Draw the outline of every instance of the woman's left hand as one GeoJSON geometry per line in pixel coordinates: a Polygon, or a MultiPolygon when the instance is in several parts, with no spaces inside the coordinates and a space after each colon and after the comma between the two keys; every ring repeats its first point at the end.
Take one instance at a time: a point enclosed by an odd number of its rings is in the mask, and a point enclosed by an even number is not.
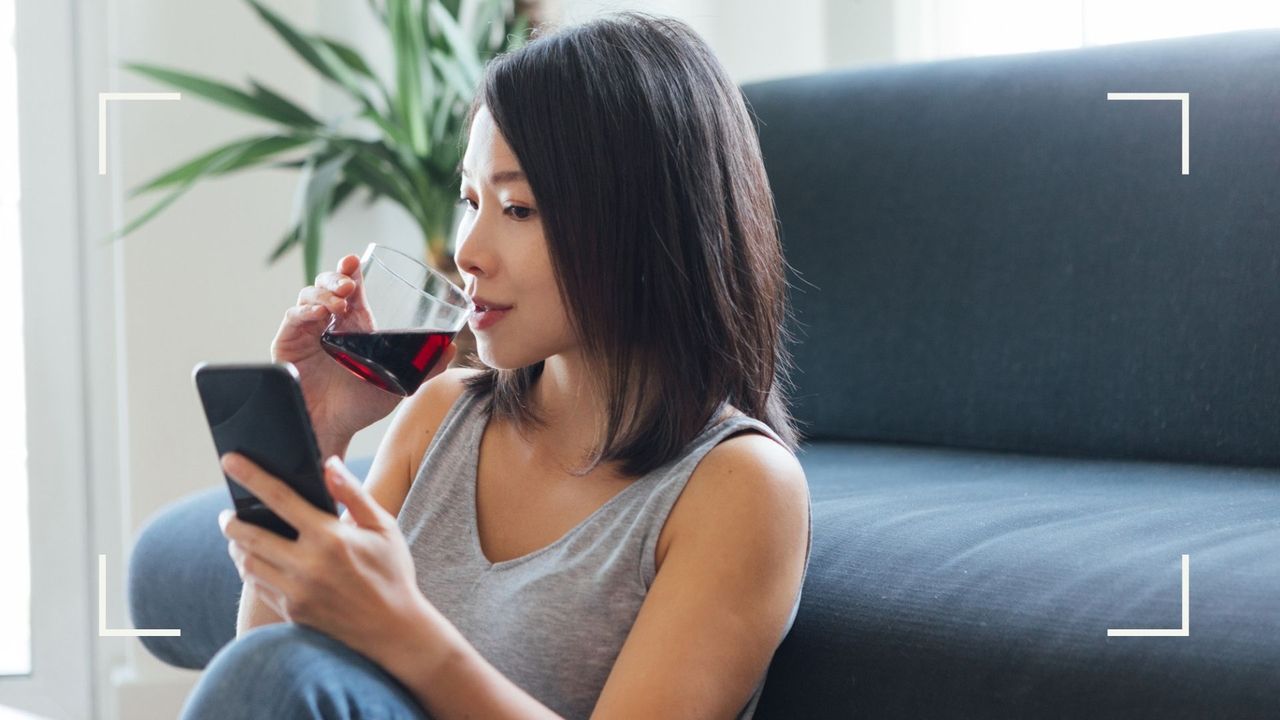
{"type": "Polygon", "coordinates": [[[347,506],[349,515],[341,519],[316,507],[276,477],[238,453],[223,455],[223,469],[300,533],[293,541],[235,517],[233,510],[224,510],[218,518],[243,581],[265,586],[285,619],[318,629],[372,659],[404,644],[410,636],[419,637],[435,611],[417,587],[413,559],[395,518],[361,487],[358,480],[335,455],[324,467],[326,485],[335,500],[347,506]]]}

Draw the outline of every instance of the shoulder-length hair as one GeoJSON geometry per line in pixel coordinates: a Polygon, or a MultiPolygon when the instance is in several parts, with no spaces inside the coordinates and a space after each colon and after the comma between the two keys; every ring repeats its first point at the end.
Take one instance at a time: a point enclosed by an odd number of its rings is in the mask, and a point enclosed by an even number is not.
{"type": "MultiPolygon", "coordinates": [[[[467,133],[478,107],[485,105],[524,170],[539,209],[562,301],[590,368],[587,384],[608,405],[607,422],[585,474],[603,462],[618,461],[626,476],[641,476],[679,456],[726,402],[769,425],[794,453],[799,437],[788,406],[792,360],[786,343],[792,342],[785,267],[772,196],[754,125],[742,95],[704,41],[682,21],[636,12],[615,13],[541,37],[490,62],[466,123],[467,133]]],[[[513,370],[485,368],[465,382],[487,400],[490,413],[524,428],[544,423],[526,400],[546,361],[513,370]]]]}

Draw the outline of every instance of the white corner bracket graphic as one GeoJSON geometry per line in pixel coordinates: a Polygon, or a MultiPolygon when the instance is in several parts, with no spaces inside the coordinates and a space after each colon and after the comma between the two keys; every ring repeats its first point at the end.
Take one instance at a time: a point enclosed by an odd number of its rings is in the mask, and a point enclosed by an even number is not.
{"type": "Polygon", "coordinates": [[[1181,102],[1181,127],[1182,133],[1181,144],[1182,174],[1189,175],[1189,93],[1141,93],[1107,92],[1107,100],[1177,100],[1181,102]]]}
{"type": "Polygon", "coordinates": [[[178,636],[182,635],[180,629],[107,629],[106,624],[106,554],[98,554],[98,603],[99,637],[127,637],[178,636]]]}
{"type": "Polygon", "coordinates": [[[1181,628],[1171,629],[1108,629],[1107,633],[1108,637],[1115,636],[1130,636],[1149,637],[1154,636],[1177,637],[1189,637],[1189,554],[1181,554],[1182,576],[1182,590],[1181,601],[1182,613],[1181,628]]]}
{"type": "Polygon", "coordinates": [[[106,166],[106,122],[107,102],[115,100],[181,100],[181,93],[171,92],[146,93],[142,92],[100,92],[98,96],[98,150],[99,164],[98,175],[105,175],[107,171],[106,166]]]}

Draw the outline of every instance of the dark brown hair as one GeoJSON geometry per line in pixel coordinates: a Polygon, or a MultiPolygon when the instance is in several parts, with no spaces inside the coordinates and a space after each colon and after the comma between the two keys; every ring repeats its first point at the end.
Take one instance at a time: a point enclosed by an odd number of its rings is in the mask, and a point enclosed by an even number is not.
{"type": "MultiPolygon", "coordinates": [[[[787,280],[772,196],[753,123],[741,93],[703,40],[682,21],[636,12],[615,13],[542,36],[489,62],[465,129],[480,106],[486,107],[524,170],[540,212],[561,297],[591,370],[588,386],[608,401],[607,424],[590,466],[618,460],[627,476],[641,476],[677,457],[717,413],[723,400],[770,426],[794,452],[798,435],[788,408],[791,364],[787,280]]],[[[543,361],[515,370],[485,369],[465,382],[488,399],[490,412],[523,428],[544,423],[525,399],[545,366],[543,361]]]]}

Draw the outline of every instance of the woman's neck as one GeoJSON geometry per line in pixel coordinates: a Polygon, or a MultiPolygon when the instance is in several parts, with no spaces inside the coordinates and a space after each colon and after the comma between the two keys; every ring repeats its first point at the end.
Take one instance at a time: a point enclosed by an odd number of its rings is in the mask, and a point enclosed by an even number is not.
{"type": "Polygon", "coordinates": [[[531,394],[535,410],[545,421],[545,425],[534,432],[530,440],[542,450],[549,451],[569,468],[587,462],[600,440],[607,420],[607,406],[601,399],[594,397],[587,381],[587,374],[580,355],[576,353],[562,353],[548,358],[531,394]]]}

